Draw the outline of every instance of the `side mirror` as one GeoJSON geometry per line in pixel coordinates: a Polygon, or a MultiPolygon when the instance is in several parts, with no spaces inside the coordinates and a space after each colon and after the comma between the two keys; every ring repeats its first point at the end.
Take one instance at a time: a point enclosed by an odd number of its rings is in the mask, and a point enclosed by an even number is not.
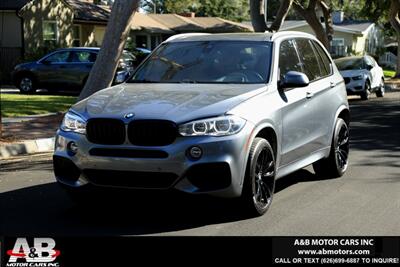
{"type": "Polygon", "coordinates": [[[373,67],[372,65],[366,65],[366,69],[370,71],[373,67]]]}
{"type": "Polygon", "coordinates": [[[288,71],[284,76],[283,82],[282,80],[279,87],[283,89],[287,88],[304,87],[305,87],[309,85],[309,80],[307,76],[303,73],[295,71],[288,71]]]}

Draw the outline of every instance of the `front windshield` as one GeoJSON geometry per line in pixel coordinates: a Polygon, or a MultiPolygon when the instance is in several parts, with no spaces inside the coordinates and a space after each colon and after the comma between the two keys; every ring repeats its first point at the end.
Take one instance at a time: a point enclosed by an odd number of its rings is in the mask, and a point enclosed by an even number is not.
{"type": "Polygon", "coordinates": [[[129,82],[181,83],[266,83],[269,78],[271,53],[271,43],[267,42],[245,41],[186,41],[167,43],[160,46],[142,66],[138,70],[129,82]]]}
{"type": "Polygon", "coordinates": [[[338,69],[342,71],[347,70],[359,70],[364,68],[363,59],[361,58],[354,58],[350,59],[339,59],[335,61],[336,66],[337,64],[338,69]]]}

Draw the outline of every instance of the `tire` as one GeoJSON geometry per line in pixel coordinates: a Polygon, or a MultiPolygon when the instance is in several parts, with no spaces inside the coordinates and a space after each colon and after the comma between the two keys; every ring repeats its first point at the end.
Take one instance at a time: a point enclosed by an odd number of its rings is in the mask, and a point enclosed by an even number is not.
{"type": "Polygon", "coordinates": [[[348,167],[349,143],[349,130],[348,126],[344,120],[339,117],[336,122],[335,127],[334,134],[332,140],[330,153],[328,158],[321,159],[313,164],[313,168],[316,174],[323,177],[328,178],[335,178],[343,176],[346,171],[348,167]]]}
{"type": "Polygon", "coordinates": [[[31,94],[36,92],[36,84],[35,80],[31,75],[25,74],[26,75],[21,75],[21,76],[18,80],[17,84],[21,94],[31,94]]]}
{"type": "Polygon", "coordinates": [[[273,197],[275,186],[276,162],[274,152],[268,141],[262,138],[255,138],[252,144],[249,155],[246,171],[241,199],[245,212],[252,216],[260,216],[266,213],[271,205],[273,197]]]}
{"type": "Polygon", "coordinates": [[[376,92],[376,96],[379,97],[384,97],[385,91],[385,86],[384,81],[382,78],[381,83],[379,87],[376,92]]]}
{"type": "Polygon", "coordinates": [[[371,86],[369,82],[370,81],[366,81],[364,88],[364,90],[361,94],[361,96],[360,94],[362,100],[368,100],[371,92],[371,86]]]}

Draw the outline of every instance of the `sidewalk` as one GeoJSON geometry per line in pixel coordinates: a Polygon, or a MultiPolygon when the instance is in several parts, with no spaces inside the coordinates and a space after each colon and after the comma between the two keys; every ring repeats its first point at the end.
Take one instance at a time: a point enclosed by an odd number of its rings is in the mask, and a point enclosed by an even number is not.
{"type": "Polygon", "coordinates": [[[51,151],[54,147],[54,136],[63,118],[64,114],[50,114],[46,115],[21,117],[17,118],[2,118],[3,135],[0,141],[0,157],[2,159],[20,155],[51,151]]]}
{"type": "Polygon", "coordinates": [[[385,85],[391,88],[392,89],[400,89],[400,79],[397,79],[393,78],[391,79],[385,80],[385,85]]]}

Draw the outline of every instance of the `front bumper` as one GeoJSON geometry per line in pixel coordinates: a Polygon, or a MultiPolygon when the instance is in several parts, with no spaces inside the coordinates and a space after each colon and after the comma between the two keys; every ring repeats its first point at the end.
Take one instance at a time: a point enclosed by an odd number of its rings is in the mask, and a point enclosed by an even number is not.
{"type": "Polygon", "coordinates": [[[174,188],[178,190],[190,193],[204,193],[222,197],[236,197],[241,195],[243,179],[245,173],[251,134],[254,127],[251,123],[247,122],[244,128],[238,134],[222,137],[178,137],[172,145],[158,147],[142,147],[130,145],[101,145],[90,143],[84,135],[58,130],[54,155],[54,167],[56,179],[65,185],[73,187],[80,187],[90,184],[104,187],[119,187],[141,189],[169,189],[174,188]],[[195,160],[188,155],[188,149],[194,146],[200,147],[203,153],[201,159],[195,160]],[[118,151],[118,156],[108,154],[100,156],[92,154],[94,150],[109,151],[118,151]],[[72,141],[78,146],[77,153],[72,153],[69,148],[72,141]],[[144,152],[146,157],[141,156],[144,152]]]}
{"type": "Polygon", "coordinates": [[[365,85],[365,81],[364,79],[358,80],[353,80],[352,78],[348,78],[349,82],[346,83],[346,88],[348,96],[349,95],[358,95],[362,93],[365,89],[364,90],[365,85]]]}

